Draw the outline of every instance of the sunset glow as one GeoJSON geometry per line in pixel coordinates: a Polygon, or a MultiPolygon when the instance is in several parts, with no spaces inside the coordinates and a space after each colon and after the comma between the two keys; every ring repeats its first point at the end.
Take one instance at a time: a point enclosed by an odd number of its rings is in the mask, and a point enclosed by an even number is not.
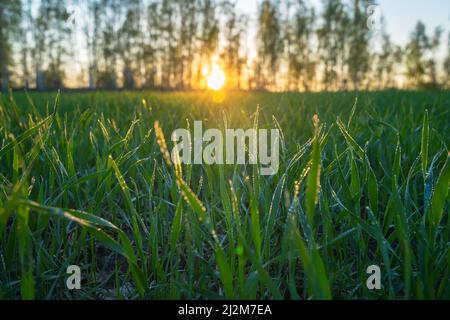
{"type": "Polygon", "coordinates": [[[225,84],[226,77],[224,72],[217,64],[213,64],[210,69],[209,73],[206,73],[206,79],[208,88],[213,89],[211,90],[217,91],[221,90],[225,84]]]}

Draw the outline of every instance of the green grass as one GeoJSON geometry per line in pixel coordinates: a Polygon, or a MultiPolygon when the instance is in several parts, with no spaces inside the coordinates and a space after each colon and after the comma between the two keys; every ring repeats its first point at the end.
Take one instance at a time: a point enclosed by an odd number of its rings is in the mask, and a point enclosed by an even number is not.
{"type": "Polygon", "coordinates": [[[17,93],[0,97],[0,298],[47,299],[78,298],[139,298],[346,299],[450,299],[449,248],[450,225],[448,196],[450,172],[449,154],[450,92],[410,92],[390,91],[377,93],[328,93],[306,94],[232,93],[221,103],[216,103],[209,93],[61,93],[17,93]],[[232,165],[173,165],[165,152],[172,149],[170,134],[176,128],[193,128],[193,120],[203,120],[206,128],[281,128],[282,140],[279,172],[273,176],[259,176],[256,166],[232,165]],[[82,290],[70,291],[65,288],[66,268],[74,263],[82,268],[82,290]],[[366,268],[373,264],[381,266],[382,290],[368,291],[366,268]]]}

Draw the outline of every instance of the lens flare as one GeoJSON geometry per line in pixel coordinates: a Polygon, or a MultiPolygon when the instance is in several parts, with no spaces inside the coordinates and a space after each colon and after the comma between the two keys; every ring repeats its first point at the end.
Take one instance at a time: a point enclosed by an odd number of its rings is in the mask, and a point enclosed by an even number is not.
{"type": "Polygon", "coordinates": [[[225,84],[225,74],[223,70],[216,64],[211,65],[211,70],[209,73],[206,77],[207,84],[208,88],[213,89],[211,90],[217,91],[221,90],[225,84]]]}

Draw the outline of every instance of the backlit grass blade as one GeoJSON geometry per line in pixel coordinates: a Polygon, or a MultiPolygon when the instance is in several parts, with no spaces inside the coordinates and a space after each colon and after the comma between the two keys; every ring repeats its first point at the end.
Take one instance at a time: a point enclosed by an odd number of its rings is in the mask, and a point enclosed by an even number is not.
{"type": "Polygon", "coordinates": [[[438,226],[443,216],[445,204],[448,200],[448,195],[450,179],[450,164],[449,157],[450,159],[450,154],[449,154],[441,171],[434,189],[429,210],[427,214],[428,218],[428,222],[433,233],[434,233],[438,226]]]}
{"type": "Polygon", "coordinates": [[[314,140],[312,148],[311,159],[309,171],[307,180],[306,201],[306,212],[309,224],[314,230],[314,216],[315,208],[318,202],[318,200],[320,189],[320,147],[318,130],[318,125],[319,119],[317,115],[315,115],[313,120],[314,122],[314,140]]]}
{"type": "Polygon", "coordinates": [[[117,179],[120,187],[125,198],[125,204],[129,213],[133,215],[137,214],[136,210],[132,202],[131,193],[130,195],[129,189],[121,172],[112,156],[109,156],[109,160],[113,169],[117,179]]]}
{"type": "Polygon", "coordinates": [[[424,180],[427,173],[428,158],[429,138],[429,125],[428,114],[428,110],[425,110],[425,115],[424,113],[423,121],[421,139],[421,146],[422,166],[422,171],[424,178],[424,180]]]}
{"type": "Polygon", "coordinates": [[[367,165],[369,172],[368,176],[367,189],[369,201],[369,205],[372,211],[376,216],[378,212],[378,182],[374,172],[367,159],[366,157],[367,165]]]}
{"type": "Polygon", "coordinates": [[[52,118],[53,117],[47,117],[47,118],[43,120],[34,126],[28,129],[11,142],[6,145],[1,149],[0,150],[0,159],[8,152],[14,148],[15,146],[20,144],[35,133],[43,126],[49,122],[52,118]]]}
{"type": "Polygon", "coordinates": [[[86,228],[93,236],[107,247],[117,253],[123,256],[127,259],[137,287],[142,297],[143,296],[145,287],[142,273],[136,266],[137,260],[129,240],[123,231],[105,219],[99,217],[82,211],[66,209],[66,210],[59,208],[46,206],[30,200],[21,199],[18,203],[29,208],[55,216],[64,218],[75,222],[81,226],[86,228]],[[111,237],[104,229],[108,229],[111,230],[117,234],[120,242],[111,237]]]}
{"type": "Polygon", "coordinates": [[[177,182],[181,191],[182,194],[185,200],[190,206],[197,214],[200,221],[202,222],[206,222],[206,209],[202,202],[200,201],[196,195],[182,179],[178,179],[177,182]]]}
{"type": "Polygon", "coordinates": [[[305,269],[305,273],[308,284],[308,289],[312,297],[313,295],[315,299],[327,300],[332,299],[332,296],[327,276],[323,262],[317,249],[313,243],[309,250],[301,237],[296,226],[295,219],[292,217],[290,227],[291,233],[292,245],[298,250],[302,264],[305,269]]]}
{"type": "Polygon", "coordinates": [[[172,223],[170,239],[170,245],[172,252],[174,252],[176,247],[177,242],[179,238],[181,230],[182,218],[183,220],[182,211],[182,206],[181,201],[179,201],[176,208],[175,213],[175,215],[172,223]]]}
{"type": "Polygon", "coordinates": [[[225,253],[220,245],[216,244],[215,247],[215,255],[220,275],[221,279],[222,282],[224,286],[224,290],[226,298],[230,299],[234,296],[233,291],[233,279],[231,270],[226,258],[225,253]]]}
{"type": "Polygon", "coordinates": [[[398,187],[393,190],[394,203],[394,207],[397,214],[395,216],[395,226],[401,246],[403,258],[403,266],[404,288],[404,298],[409,299],[411,291],[412,273],[412,260],[413,260],[412,256],[413,254],[411,249],[410,234],[410,230],[407,218],[404,207],[401,201],[400,196],[398,192],[398,187]]]}
{"type": "Polygon", "coordinates": [[[364,151],[358,144],[355,140],[350,134],[347,130],[344,125],[340,119],[339,118],[336,122],[340,130],[343,135],[349,146],[353,148],[360,158],[360,159],[364,159],[364,151]]]}
{"type": "Polygon", "coordinates": [[[353,119],[356,109],[358,102],[358,98],[356,97],[350,113],[349,119],[347,124],[347,128],[349,128],[353,119]]]}
{"type": "Polygon", "coordinates": [[[393,185],[397,185],[397,181],[395,181],[395,176],[398,180],[400,178],[401,170],[401,160],[402,152],[400,142],[400,138],[397,134],[397,142],[395,150],[394,158],[394,162],[392,166],[392,173],[393,185]]]}

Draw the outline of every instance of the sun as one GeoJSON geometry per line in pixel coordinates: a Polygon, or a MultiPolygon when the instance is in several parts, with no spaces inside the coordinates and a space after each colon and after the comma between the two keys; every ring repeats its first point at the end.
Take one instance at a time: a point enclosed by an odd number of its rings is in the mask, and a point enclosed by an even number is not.
{"type": "Polygon", "coordinates": [[[217,64],[213,64],[210,69],[209,75],[208,72],[204,72],[206,79],[208,88],[209,88],[215,91],[220,91],[223,87],[225,85],[225,81],[226,79],[224,71],[217,64]]]}

